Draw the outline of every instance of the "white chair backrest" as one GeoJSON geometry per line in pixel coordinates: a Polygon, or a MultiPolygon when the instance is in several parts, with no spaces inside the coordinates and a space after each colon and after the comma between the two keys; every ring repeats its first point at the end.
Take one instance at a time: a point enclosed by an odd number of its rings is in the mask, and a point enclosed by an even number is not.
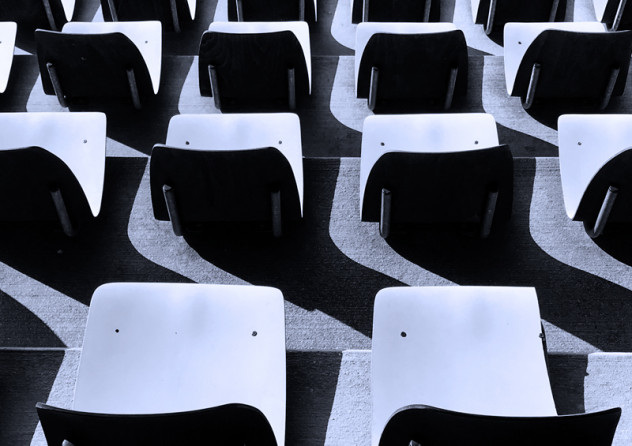
{"type": "Polygon", "coordinates": [[[499,145],[496,123],[492,115],[483,113],[473,113],[471,114],[426,114],[404,115],[376,115],[367,117],[364,122],[362,136],[360,186],[360,205],[362,209],[365,188],[372,168],[382,155],[391,152],[403,151],[408,152],[451,152],[480,149],[494,147],[499,145]]]}
{"type": "Polygon", "coordinates": [[[427,34],[451,31],[459,29],[452,23],[423,23],[399,22],[395,23],[385,22],[362,22],[357,25],[356,32],[355,57],[355,73],[356,95],[357,93],[357,88],[359,68],[363,53],[369,40],[373,35],[378,33],[399,34],[427,34]]]}
{"type": "Polygon", "coordinates": [[[606,163],[623,152],[632,149],[632,115],[616,115],[562,115],[558,120],[559,153],[560,173],[566,213],[572,220],[575,216],[582,198],[593,178],[606,163]]]}
{"type": "Polygon", "coordinates": [[[75,9],[76,4],[76,0],[61,0],[62,7],[67,21],[71,21],[72,20],[75,9]]]}
{"type": "Polygon", "coordinates": [[[526,416],[556,416],[546,365],[541,336],[541,324],[536,293],[532,288],[480,287],[399,287],[380,290],[375,299],[372,349],[372,394],[373,406],[372,429],[373,445],[377,445],[382,431],[391,415],[398,409],[411,404],[422,404],[455,411],[485,415],[526,416]]]}
{"type": "Polygon", "coordinates": [[[69,22],[63,26],[62,32],[80,34],[95,34],[122,33],[131,40],[138,49],[142,56],[148,69],[152,83],[154,93],[157,94],[160,86],[162,53],[162,24],[158,21],[139,21],[135,22],[130,21],[126,22],[69,22]]]}
{"type": "Polygon", "coordinates": [[[302,21],[289,21],[287,22],[215,22],[211,23],[208,29],[209,31],[225,33],[244,34],[270,33],[284,31],[290,31],[295,35],[299,42],[303,51],[307,68],[309,84],[309,92],[311,93],[312,76],[311,51],[309,32],[309,28],[306,22],[302,21]]]}
{"type": "Polygon", "coordinates": [[[75,112],[71,113],[55,112],[31,112],[27,113],[0,113],[0,127],[4,130],[0,140],[0,150],[8,150],[35,146],[43,148],[61,159],[70,169],[76,177],[85,194],[92,213],[95,217],[99,214],[103,195],[106,149],[106,114],[98,112],[75,112]]]}
{"type": "Polygon", "coordinates": [[[275,147],[286,157],[293,171],[298,191],[302,212],[304,183],[303,178],[303,163],[300,122],[298,116],[292,113],[268,113],[256,114],[204,114],[176,115],[171,118],[167,134],[166,145],[176,148],[195,150],[243,150],[257,148],[275,147]]]}
{"type": "Polygon", "coordinates": [[[101,413],[134,414],[187,411],[231,403],[247,404],[259,408],[268,419],[281,446],[284,442],[286,389],[284,300],[280,290],[266,287],[227,285],[114,283],[101,286],[94,293],[90,307],[77,381],[73,409],[101,413]]]}
{"type": "Polygon", "coordinates": [[[504,28],[504,62],[506,86],[509,95],[513,93],[513,88],[520,65],[523,58],[529,47],[538,36],[545,30],[559,30],[590,33],[607,32],[605,25],[599,22],[547,22],[543,23],[507,23],[504,28]]]}
{"type": "Polygon", "coordinates": [[[5,93],[7,86],[13,61],[17,30],[17,24],[14,22],[0,22],[0,93],[5,93]]]}

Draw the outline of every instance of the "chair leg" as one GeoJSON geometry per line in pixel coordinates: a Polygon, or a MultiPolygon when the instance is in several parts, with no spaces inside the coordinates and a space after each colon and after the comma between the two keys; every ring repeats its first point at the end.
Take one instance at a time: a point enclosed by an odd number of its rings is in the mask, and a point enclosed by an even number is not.
{"type": "Polygon", "coordinates": [[[368,22],[369,20],[369,0],[363,0],[362,7],[362,21],[364,22],[368,22]]]}
{"type": "Polygon", "coordinates": [[[46,16],[49,23],[50,29],[54,31],[58,31],[58,28],[56,24],[50,3],[50,0],[42,0],[43,8],[44,6],[46,16]]]}
{"type": "Polygon", "coordinates": [[[175,194],[172,187],[164,184],[162,188],[169,217],[172,224],[173,231],[176,236],[182,236],[183,234],[182,225],[179,213],[177,209],[177,204],[175,194]]]}
{"type": "Polygon", "coordinates": [[[67,103],[61,87],[61,83],[54,66],[52,63],[48,62],[46,65],[49,76],[55,93],[59,102],[62,107],[67,107],[67,103]]]}
{"type": "Polygon", "coordinates": [[[305,8],[306,10],[305,0],[299,0],[299,21],[305,21],[305,8]]]}
{"type": "Polygon", "coordinates": [[[138,87],[133,69],[128,69],[126,73],[127,75],[128,83],[130,88],[130,92],[135,109],[140,110],[141,108],[141,104],[139,92],[138,87]]]}
{"type": "Polygon", "coordinates": [[[181,31],[178,14],[176,0],[170,0],[170,7],[172,19],[172,22],[174,29],[175,32],[178,33],[181,31]]]}
{"type": "Polygon", "coordinates": [[[487,195],[481,226],[480,238],[487,238],[490,234],[496,208],[498,198],[498,194],[499,194],[497,190],[490,190],[487,195]]]}
{"type": "Polygon", "coordinates": [[[424,9],[423,22],[429,22],[430,20],[430,15],[432,3],[432,0],[426,0],[424,5],[424,9]]]}
{"type": "Polygon", "coordinates": [[[541,69],[541,65],[539,63],[535,63],[532,68],[530,80],[525,100],[523,104],[523,109],[527,110],[531,108],[533,104],[536,92],[537,85],[541,69]]]}
{"type": "Polygon", "coordinates": [[[213,97],[215,107],[219,110],[221,110],[221,103],[218,84],[218,78],[216,68],[212,65],[208,65],[208,71],[211,88],[211,93],[213,97]]]}
{"type": "Polygon", "coordinates": [[[444,103],[444,110],[448,110],[451,107],[454,95],[458,73],[458,68],[456,67],[451,69],[448,83],[448,87],[444,103]]]}
{"type": "Polygon", "coordinates": [[[488,35],[492,33],[493,29],[493,25],[495,17],[496,7],[496,1],[498,0],[490,0],[490,2],[487,20],[485,28],[485,33],[488,35]]]}
{"type": "Polygon", "coordinates": [[[553,0],[552,6],[549,18],[549,22],[555,22],[559,5],[559,0],[553,0]]]}
{"type": "Polygon", "coordinates": [[[627,0],[620,0],[615,17],[613,23],[612,28],[611,26],[610,31],[617,31],[620,25],[621,20],[626,6],[627,0]]]}
{"type": "Polygon", "coordinates": [[[244,21],[243,16],[243,5],[242,0],[236,0],[236,7],[237,21],[240,22],[244,21]]]}
{"type": "Polygon", "coordinates": [[[388,189],[382,188],[381,196],[381,200],[380,221],[379,230],[381,237],[386,238],[390,235],[391,219],[391,212],[392,194],[388,189]]]}
{"type": "Polygon", "coordinates": [[[51,196],[56,210],[57,215],[64,233],[66,235],[69,237],[73,237],[76,233],[75,229],[72,224],[63,196],[59,188],[55,188],[50,191],[51,196]]]}
{"type": "Polygon", "coordinates": [[[272,215],[272,221],[273,237],[277,238],[281,237],[282,233],[282,225],[281,202],[281,194],[280,190],[278,191],[274,191],[271,193],[272,215]]]}
{"type": "Polygon", "coordinates": [[[108,0],[107,3],[109,8],[112,21],[114,22],[118,21],[118,17],[115,5],[113,0],[108,0]]]}
{"type": "Polygon", "coordinates": [[[605,90],[604,95],[600,104],[600,110],[604,110],[608,105],[612,96],[617,79],[620,71],[619,68],[613,68],[605,90]]]}
{"type": "Polygon", "coordinates": [[[586,231],[591,238],[597,238],[602,234],[611,212],[618,193],[618,189],[614,186],[609,186],[595,223],[594,228],[586,227],[586,231]]]}
{"type": "Polygon", "coordinates": [[[370,85],[369,89],[368,104],[368,108],[373,112],[376,106],[377,96],[378,83],[379,75],[379,70],[377,67],[373,66],[371,70],[370,85]]]}
{"type": "Polygon", "coordinates": [[[297,105],[296,91],[296,87],[295,68],[288,68],[288,104],[290,110],[295,110],[297,105]]]}

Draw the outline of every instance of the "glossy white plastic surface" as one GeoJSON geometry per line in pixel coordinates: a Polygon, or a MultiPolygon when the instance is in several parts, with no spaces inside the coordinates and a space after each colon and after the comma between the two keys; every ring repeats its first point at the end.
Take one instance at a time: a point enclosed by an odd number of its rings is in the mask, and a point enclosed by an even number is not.
{"type": "Polygon", "coordinates": [[[13,61],[17,30],[17,24],[14,22],[0,22],[0,93],[4,93],[6,90],[10,74],[13,61]]]}
{"type": "Polygon", "coordinates": [[[135,22],[130,21],[126,22],[69,22],[63,27],[62,32],[80,34],[96,34],[121,33],[128,37],[139,50],[145,62],[149,72],[153,88],[155,94],[157,94],[160,87],[162,51],[162,24],[158,21],[141,21],[135,22]]]}
{"type": "Polygon", "coordinates": [[[150,283],[114,283],[101,286],[95,291],[90,306],[73,405],[75,410],[103,413],[130,414],[162,413],[193,410],[231,403],[247,404],[259,408],[268,419],[280,445],[284,445],[286,390],[284,299],[280,291],[273,288],[252,286],[150,283]]]}
{"type": "Polygon", "coordinates": [[[208,30],[215,32],[239,34],[247,34],[268,33],[284,31],[290,31],[295,34],[302,48],[306,63],[309,81],[309,91],[311,95],[312,76],[311,49],[310,43],[309,28],[306,22],[302,21],[272,22],[218,22],[211,23],[208,30]]]}
{"type": "MultiPolygon", "coordinates": [[[[594,6],[595,15],[598,21],[602,21],[605,10],[608,3],[608,0],[592,0],[593,8],[594,6]]],[[[616,2],[617,6],[617,8],[621,0],[620,0],[616,2]]]]}
{"type": "Polygon", "coordinates": [[[73,172],[85,194],[92,213],[96,217],[100,211],[103,193],[105,164],[106,132],[106,114],[98,112],[75,112],[71,113],[57,112],[31,112],[27,113],[0,113],[0,129],[2,129],[2,138],[0,138],[0,150],[8,150],[35,146],[43,148],[61,159],[73,172]]]}
{"type": "Polygon", "coordinates": [[[463,114],[425,114],[403,115],[375,115],[367,117],[364,122],[362,136],[360,186],[360,209],[362,209],[365,188],[372,168],[382,155],[391,152],[421,152],[430,153],[472,150],[494,147],[499,145],[496,123],[492,115],[483,113],[467,113],[463,114]]]}
{"type": "Polygon", "coordinates": [[[598,22],[545,22],[541,23],[507,23],[504,28],[504,60],[506,87],[509,95],[512,94],[514,85],[520,64],[526,52],[535,39],[545,30],[561,30],[575,32],[592,33],[607,32],[605,25],[598,22]]]}
{"type": "Polygon", "coordinates": [[[187,0],[187,2],[189,9],[191,19],[194,20],[195,18],[196,12],[197,0],[187,0]]]}
{"type": "Polygon", "coordinates": [[[356,95],[357,93],[357,88],[359,68],[363,53],[369,40],[373,35],[378,33],[393,34],[426,34],[452,31],[459,29],[452,23],[423,23],[401,22],[394,23],[392,22],[362,22],[357,25],[356,32],[355,57],[355,73],[356,95]]]}
{"type": "Polygon", "coordinates": [[[64,12],[67,21],[71,21],[73,17],[75,6],[76,1],[74,0],[61,0],[61,2],[64,12]]]}
{"type": "Polygon", "coordinates": [[[302,215],[304,190],[303,163],[300,122],[298,115],[291,113],[264,113],[260,114],[202,114],[176,115],[171,118],[168,130],[166,145],[173,147],[194,150],[241,150],[272,147],[277,148],[287,159],[293,171],[298,191],[302,215]]]}
{"type": "Polygon", "coordinates": [[[591,181],[603,166],[614,157],[632,148],[632,115],[627,114],[623,115],[614,114],[610,115],[562,115],[558,120],[559,152],[560,173],[566,213],[572,220],[575,216],[581,200],[591,181]]]}
{"type": "Polygon", "coordinates": [[[401,407],[413,404],[422,404],[460,412],[498,416],[557,416],[549,381],[542,344],[540,316],[535,288],[449,286],[445,287],[400,287],[381,290],[375,298],[372,350],[372,443],[377,446],[379,437],[389,418],[401,407]]]}

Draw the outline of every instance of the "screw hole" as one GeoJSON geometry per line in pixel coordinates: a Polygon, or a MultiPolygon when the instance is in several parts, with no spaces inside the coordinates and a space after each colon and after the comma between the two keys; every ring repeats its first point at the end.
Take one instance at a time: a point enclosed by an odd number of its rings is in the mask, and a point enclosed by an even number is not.
{"type": "Polygon", "coordinates": [[[281,139],[278,143],[280,146],[282,143],[281,139]]]}
{"type": "Polygon", "coordinates": [[[580,142],[577,143],[578,146],[581,146],[582,144],[581,140],[580,142]]]}
{"type": "Polygon", "coordinates": [[[407,333],[403,331],[401,333],[401,337],[405,338],[407,335],[407,333]]]}
{"type": "Polygon", "coordinates": [[[115,329],[115,332],[118,333],[119,333],[119,329],[115,329]]]}
{"type": "Polygon", "coordinates": [[[385,146],[385,143],[383,142],[380,143],[381,146],[385,146]]]}
{"type": "Polygon", "coordinates": [[[479,144],[479,141],[475,140],[477,141],[474,141],[474,144],[477,145],[479,144]]]}
{"type": "Polygon", "coordinates": [[[186,145],[190,145],[190,142],[188,141],[185,142],[186,145]]]}
{"type": "Polygon", "coordinates": [[[257,331],[253,331],[252,334],[253,337],[256,337],[258,335],[257,331]]]}

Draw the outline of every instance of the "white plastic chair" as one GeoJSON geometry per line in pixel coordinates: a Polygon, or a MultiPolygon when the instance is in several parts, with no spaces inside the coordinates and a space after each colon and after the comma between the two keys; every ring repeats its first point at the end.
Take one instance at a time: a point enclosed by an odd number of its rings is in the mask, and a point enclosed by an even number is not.
{"type": "Polygon", "coordinates": [[[103,12],[104,19],[107,21],[132,21],[159,20],[166,29],[172,29],[176,32],[180,32],[182,27],[181,22],[185,22],[194,21],[196,14],[197,0],[169,0],[167,9],[164,2],[157,0],[101,0],[101,5],[103,12]],[[185,18],[178,12],[186,9],[185,18]]]}
{"type": "Polygon", "coordinates": [[[269,113],[265,114],[228,114],[176,115],[170,121],[166,144],[154,146],[151,159],[151,180],[152,200],[155,218],[162,220],[171,220],[174,231],[177,235],[182,235],[184,222],[195,221],[269,220],[272,215],[273,232],[277,236],[281,235],[282,219],[297,219],[303,216],[303,166],[300,123],[298,116],[291,113],[269,113]],[[239,175],[234,174],[236,169],[240,171],[239,175]]]}
{"type": "Polygon", "coordinates": [[[12,183],[7,186],[13,193],[5,195],[5,218],[18,220],[45,217],[51,199],[58,218],[67,236],[76,233],[73,221],[88,213],[95,217],[99,215],[103,195],[105,164],[106,130],[106,116],[102,113],[90,112],[66,113],[0,113],[0,126],[3,130],[3,136],[0,142],[0,157],[4,158],[2,181],[12,183]],[[45,193],[51,182],[55,188],[45,193]],[[78,185],[79,191],[75,190],[74,183],[78,185]],[[11,208],[17,212],[14,216],[11,208]]]}
{"type": "Polygon", "coordinates": [[[376,115],[365,118],[362,137],[360,183],[360,207],[363,221],[379,221],[382,237],[389,236],[391,222],[428,223],[480,221],[482,237],[488,236],[496,214],[499,221],[510,217],[513,192],[513,161],[508,146],[500,146],[494,118],[488,114],[419,114],[415,115],[376,115]]]}
{"type": "Polygon", "coordinates": [[[602,234],[608,221],[632,221],[632,208],[628,197],[630,181],[629,171],[632,160],[632,115],[561,115],[558,121],[560,173],[565,206],[568,217],[574,220],[583,221],[590,236],[597,237],[602,234]]]}
{"type": "Polygon", "coordinates": [[[235,403],[257,408],[270,423],[279,446],[284,445],[286,380],[285,367],[285,331],[284,300],[280,291],[274,288],[251,286],[153,283],[110,283],[97,288],[91,301],[72,410],[100,414],[164,414],[192,411],[235,403]]]}
{"type": "Polygon", "coordinates": [[[201,38],[199,60],[199,82],[201,95],[213,96],[215,107],[221,109],[231,100],[239,101],[240,106],[244,103],[251,107],[254,102],[257,107],[262,100],[267,108],[278,103],[282,108],[296,109],[298,98],[311,94],[312,74],[309,28],[306,22],[302,21],[292,22],[213,22],[201,38]]]}
{"type": "Polygon", "coordinates": [[[36,35],[38,57],[45,94],[56,94],[62,107],[74,98],[119,96],[131,97],[135,108],[141,108],[141,97],[153,96],[158,93],[160,84],[162,55],[162,27],[159,21],[146,21],[142,22],[68,22],[60,32],[37,30],[36,35]]]}
{"type": "Polygon", "coordinates": [[[17,30],[17,24],[14,22],[0,22],[0,93],[4,93],[7,87],[13,61],[17,30]]]}
{"type": "MultiPolygon", "coordinates": [[[[477,430],[471,426],[491,420],[475,416],[503,417],[553,417],[557,416],[546,365],[542,328],[535,289],[508,287],[450,287],[401,287],[382,289],[377,295],[375,301],[372,346],[372,444],[376,446],[386,444],[397,445],[405,443],[380,443],[382,433],[390,419],[400,416],[402,411],[430,410],[436,413],[451,411],[456,418],[440,427],[445,431],[438,436],[448,438],[461,433],[455,431],[464,419],[471,419],[468,429],[477,430]]],[[[467,444],[482,445],[513,444],[498,442],[495,432],[487,432],[483,438],[468,438],[467,444]]],[[[423,434],[424,426],[412,423],[412,439],[404,434],[402,439],[417,441],[415,435],[423,434]]],[[[617,422],[621,410],[615,409],[605,413],[617,422]]],[[[429,444],[462,444],[436,441],[429,444]]],[[[428,431],[436,431],[439,426],[428,426],[428,431]]],[[[615,430],[609,425],[611,442],[615,430]]],[[[506,418],[498,424],[509,422],[506,418]]]]}
{"type": "Polygon", "coordinates": [[[410,107],[410,103],[421,104],[436,99],[444,109],[449,109],[452,104],[453,97],[465,95],[467,88],[468,66],[467,47],[464,35],[453,23],[398,23],[364,22],[358,25],[356,31],[355,58],[355,74],[356,96],[360,98],[366,98],[369,109],[373,110],[382,103],[386,103],[397,112],[399,107],[410,107]]]}
{"type": "Polygon", "coordinates": [[[602,110],[607,106],[612,96],[619,96],[623,93],[632,52],[632,32],[625,31],[608,33],[603,23],[595,22],[572,22],[568,23],[506,23],[504,30],[504,56],[506,87],[509,95],[521,97],[525,109],[530,109],[536,98],[574,99],[581,98],[594,100],[602,110]]]}

